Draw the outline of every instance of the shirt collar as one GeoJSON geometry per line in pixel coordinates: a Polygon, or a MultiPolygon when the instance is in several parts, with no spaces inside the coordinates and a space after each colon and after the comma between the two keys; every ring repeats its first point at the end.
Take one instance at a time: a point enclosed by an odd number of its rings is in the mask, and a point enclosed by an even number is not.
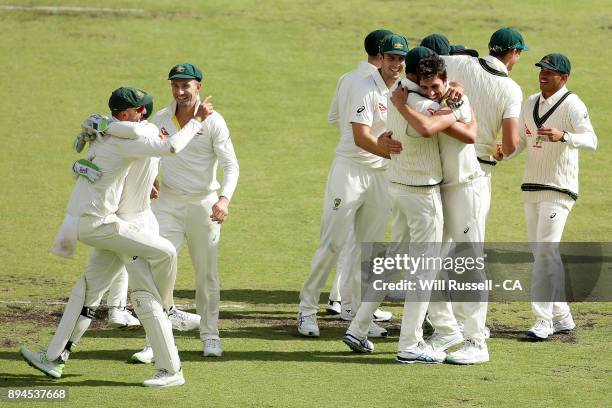
{"type": "Polygon", "coordinates": [[[384,95],[386,95],[389,91],[378,69],[375,69],[377,70],[373,73],[371,75],[374,81],[380,92],[384,95]]]}
{"type": "Polygon", "coordinates": [[[543,106],[552,106],[568,91],[565,85],[562,88],[545,100],[543,96],[540,99],[540,105],[543,106]]]}
{"type": "Polygon", "coordinates": [[[377,67],[370,63],[366,61],[360,61],[357,68],[358,72],[360,73],[363,78],[367,77],[368,75],[372,75],[377,69],[377,67]]]}
{"type": "Polygon", "coordinates": [[[508,75],[509,73],[507,67],[497,58],[490,55],[489,55],[482,57],[488,64],[491,67],[508,75]]]}

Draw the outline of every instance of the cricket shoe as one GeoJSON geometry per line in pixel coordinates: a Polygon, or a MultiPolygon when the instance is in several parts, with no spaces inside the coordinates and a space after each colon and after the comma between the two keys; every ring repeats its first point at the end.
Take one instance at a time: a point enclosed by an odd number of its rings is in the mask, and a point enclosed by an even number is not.
{"type": "Polygon", "coordinates": [[[144,349],[141,351],[136,353],[131,356],[130,361],[134,363],[138,363],[149,364],[154,363],[155,359],[154,358],[154,354],[151,346],[150,345],[146,345],[144,349]]]}
{"type": "Polygon", "coordinates": [[[327,314],[334,315],[339,315],[341,312],[341,303],[338,301],[329,300],[327,305],[326,306],[326,310],[327,314]]]}
{"type": "Polygon", "coordinates": [[[164,369],[160,369],[153,377],[143,382],[143,386],[147,387],[162,388],[177,386],[183,385],[185,382],[183,374],[182,369],[175,373],[171,373],[164,369]]]}
{"type": "Polygon", "coordinates": [[[22,346],[20,353],[23,359],[32,367],[42,372],[50,377],[57,378],[61,377],[65,364],[60,358],[54,361],[49,361],[45,352],[47,351],[33,352],[22,346]]]}
{"type": "Polygon", "coordinates": [[[536,339],[543,340],[547,339],[551,335],[554,333],[552,322],[547,321],[543,319],[539,319],[527,332],[528,336],[536,339]]]}
{"type": "Polygon", "coordinates": [[[298,331],[302,336],[309,337],[319,337],[319,328],[317,324],[317,318],[316,313],[309,315],[305,316],[300,312],[298,315],[298,331]]]}
{"type": "Polygon", "coordinates": [[[489,361],[489,355],[487,346],[484,340],[480,344],[473,339],[465,339],[463,348],[454,352],[448,354],[446,358],[446,363],[464,365],[484,363],[489,361]]]}
{"type": "Polygon", "coordinates": [[[568,333],[576,328],[576,325],[571,314],[569,314],[564,318],[560,320],[553,320],[553,332],[556,333],[563,333],[567,334],[568,333]]]}
{"type": "Polygon", "coordinates": [[[367,336],[369,337],[376,338],[380,338],[387,337],[388,335],[388,331],[383,327],[373,322],[371,322],[369,326],[367,336]]]}
{"type": "Polygon", "coordinates": [[[433,364],[442,363],[446,357],[446,352],[435,350],[430,346],[424,342],[419,342],[418,345],[409,350],[401,351],[397,353],[396,359],[397,363],[406,364],[420,363],[425,364],[433,364]]]}
{"type": "Polygon", "coordinates": [[[222,348],[220,339],[216,338],[208,338],[203,341],[203,353],[204,357],[221,357],[223,353],[223,349],[222,348]]]}
{"type": "Polygon", "coordinates": [[[354,318],[353,317],[351,313],[351,309],[350,305],[342,304],[341,305],[340,319],[346,321],[350,321],[354,318]]]}
{"type": "Polygon", "coordinates": [[[373,314],[373,321],[378,322],[386,322],[390,321],[393,316],[393,314],[392,313],[388,311],[384,311],[380,309],[377,309],[373,314]]]}
{"type": "Polygon", "coordinates": [[[372,342],[367,339],[367,337],[363,339],[359,339],[349,333],[347,333],[343,336],[342,340],[353,352],[360,353],[370,353],[374,351],[374,346],[372,342]]]}
{"type": "Polygon", "coordinates": [[[464,341],[463,335],[459,332],[454,333],[446,335],[439,334],[434,332],[430,338],[426,342],[433,350],[440,351],[445,351],[450,348],[456,345],[463,343],[464,341]]]}
{"type": "Polygon", "coordinates": [[[140,321],[128,310],[126,308],[110,307],[108,313],[108,322],[111,327],[123,329],[128,328],[130,329],[140,327],[140,321]]]}
{"type": "Polygon", "coordinates": [[[171,323],[174,330],[183,331],[189,331],[199,329],[201,319],[199,315],[190,313],[180,310],[173,306],[168,314],[168,317],[171,323]]]}

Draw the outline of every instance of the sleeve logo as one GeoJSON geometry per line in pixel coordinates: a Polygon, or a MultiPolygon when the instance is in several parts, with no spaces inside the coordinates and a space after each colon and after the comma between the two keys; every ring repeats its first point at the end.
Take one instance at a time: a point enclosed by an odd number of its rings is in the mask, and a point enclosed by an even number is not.
{"type": "Polygon", "coordinates": [[[365,106],[362,106],[357,109],[357,114],[358,114],[362,113],[365,109],[365,106]]]}

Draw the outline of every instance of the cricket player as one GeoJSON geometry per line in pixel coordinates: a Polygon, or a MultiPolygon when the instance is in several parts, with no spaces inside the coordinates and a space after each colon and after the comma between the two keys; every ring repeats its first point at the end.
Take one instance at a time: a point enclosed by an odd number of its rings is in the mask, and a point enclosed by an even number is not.
{"type": "MultiPolygon", "coordinates": [[[[368,56],[366,61],[360,62],[356,69],[344,75],[339,79],[328,113],[328,121],[340,130],[341,136],[336,149],[336,157],[352,160],[359,162],[362,154],[366,154],[363,150],[356,146],[352,134],[348,128],[347,114],[350,110],[350,93],[355,83],[376,72],[381,66],[382,58],[379,52],[380,43],[385,36],[392,34],[389,30],[380,29],[371,32],[364,38],[364,47],[368,56]]],[[[336,276],[333,282],[326,310],[329,314],[339,314],[342,320],[352,320],[351,311],[359,307],[359,298],[355,295],[355,307],[352,306],[353,291],[359,291],[359,281],[358,262],[360,251],[360,243],[355,240],[353,228],[349,225],[349,234],[338,258],[336,276]]],[[[351,183],[346,177],[342,178],[341,174],[337,174],[335,179],[328,178],[325,196],[330,197],[338,197],[337,191],[341,186],[351,183]]],[[[389,321],[392,317],[392,313],[380,310],[376,310],[374,314],[374,321],[389,321]]],[[[382,332],[382,328],[373,325],[372,329],[382,332]]],[[[323,217],[322,223],[330,220],[323,217]]],[[[314,294],[318,298],[320,291],[314,294]]],[[[321,225],[321,230],[328,228],[321,225]]],[[[334,255],[328,252],[325,256],[334,255]]],[[[318,269],[322,273],[325,269],[318,269]]]]}
{"type": "MultiPolygon", "coordinates": [[[[220,236],[220,225],[228,216],[229,204],[238,182],[239,166],[226,122],[216,110],[202,123],[202,128],[181,153],[168,157],[162,157],[160,164],[163,174],[158,198],[153,205],[153,210],[158,221],[161,236],[169,240],[178,252],[186,239],[195,272],[196,311],[201,318],[199,327],[204,356],[221,356],[223,352],[219,335],[218,324],[220,289],[217,267],[217,255],[220,236]],[[223,172],[223,184],[218,183],[216,176],[219,164],[223,172]]],[[[174,99],[170,105],[155,114],[152,121],[165,136],[177,134],[192,121],[201,103],[199,96],[203,74],[194,64],[176,64],[169,72],[168,77],[174,99]]],[[[146,348],[143,352],[152,357],[146,348]]]]}
{"type": "MultiPolygon", "coordinates": [[[[298,319],[298,331],[302,336],[319,337],[317,314],[320,294],[329,274],[347,240],[350,230],[354,231],[356,243],[382,241],[390,209],[386,186],[385,172],[389,155],[376,146],[377,137],[384,132],[386,127],[387,97],[390,88],[399,76],[404,66],[403,60],[408,48],[405,37],[392,34],[385,36],[379,46],[382,61],[380,69],[365,65],[369,72],[364,77],[358,73],[350,74],[341,79],[337,90],[338,100],[345,102],[338,105],[338,118],[341,134],[334,161],[328,177],[321,228],[320,242],[312,261],[310,273],[301,289],[298,319]]],[[[372,337],[385,337],[388,331],[372,322],[375,307],[367,318],[366,331],[372,337]]],[[[352,289],[351,311],[356,312],[356,302],[361,289],[352,289]]]]}
{"type": "MultiPolygon", "coordinates": [[[[509,73],[520,58],[521,52],[528,49],[520,33],[512,28],[502,28],[493,33],[489,42],[489,55],[481,58],[472,57],[467,55],[443,56],[446,66],[448,77],[462,84],[478,120],[478,132],[475,145],[476,152],[481,168],[485,174],[485,182],[477,185],[481,189],[479,193],[481,209],[479,213],[482,217],[478,224],[482,228],[481,233],[483,241],[485,236],[486,220],[490,208],[492,171],[498,160],[513,153],[518,145],[519,139],[519,120],[522,98],[522,92],[519,86],[509,77],[509,73]],[[496,139],[500,129],[502,134],[502,140],[499,148],[496,139]]],[[[482,321],[482,315],[486,316],[486,303],[482,302],[480,309],[467,316],[462,308],[463,304],[459,302],[453,306],[448,302],[430,302],[429,319],[435,330],[449,335],[449,341],[456,337],[452,332],[457,325],[461,329],[468,318],[482,321]]],[[[478,359],[485,359],[485,353],[482,344],[477,344],[474,349],[470,346],[469,354],[478,355],[478,359]]],[[[486,338],[489,330],[485,328],[486,338]]]]}
{"type": "MultiPolygon", "coordinates": [[[[107,135],[91,142],[88,159],[103,170],[103,176],[94,184],[83,178],[78,179],[68,204],[66,219],[54,244],[54,250],[68,255],[75,249],[75,239],[94,247],[86,274],[75,284],[59,325],[47,351],[34,353],[22,347],[21,354],[28,364],[50,376],[60,378],[72,345],[78,341],[86,329],[103,294],[120,269],[121,264],[126,264],[131,277],[133,305],[151,342],[156,356],[157,374],[142,384],[149,387],[166,387],[184,384],[184,379],[166,311],[172,306],[172,291],[176,274],[176,252],[171,243],[149,230],[144,229],[117,216],[127,174],[133,163],[142,158],[176,154],[182,150],[193,137],[210,111],[202,104],[197,118],[190,125],[189,129],[167,140],[160,141],[157,127],[148,123],[135,125],[135,138],[124,138],[107,135]]],[[[114,121],[139,122],[147,104],[152,98],[143,91],[128,87],[115,89],[108,102],[114,121]]],[[[138,183],[146,186],[143,195],[134,199],[148,200],[150,184],[138,183]]],[[[146,177],[147,170],[138,174],[146,177]]]]}
{"type": "MultiPolygon", "coordinates": [[[[442,239],[443,217],[439,186],[442,181],[442,170],[437,133],[455,127],[459,133],[467,133],[467,137],[476,137],[473,125],[469,128],[463,124],[457,124],[457,116],[451,112],[444,115],[431,115],[440,110],[439,104],[419,94],[418,80],[420,76],[428,79],[435,74],[447,78],[439,71],[441,61],[432,51],[424,47],[417,47],[409,51],[406,57],[406,77],[399,81],[390,98],[388,114],[388,129],[393,132],[392,138],[401,148],[397,154],[391,154],[391,162],[388,170],[389,190],[393,206],[393,242],[416,244],[420,250],[428,251],[429,256],[439,256],[439,243],[442,239]],[[435,57],[439,63],[434,71],[422,69],[420,65],[435,57]]],[[[401,363],[441,363],[446,357],[444,352],[434,350],[423,341],[422,326],[427,309],[429,294],[422,291],[414,296],[407,292],[398,352],[396,360],[401,363]]],[[[363,319],[370,309],[376,307],[378,302],[364,302],[342,340],[355,352],[373,352],[373,344],[364,336],[363,319]]],[[[419,279],[432,279],[437,271],[424,268],[416,273],[419,279]]],[[[437,86],[436,91],[442,90],[437,86]]]]}
{"type": "Polygon", "coordinates": [[[563,54],[553,53],[545,56],[535,65],[540,68],[539,77],[540,92],[530,96],[522,105],[520,141],[518,152],[527,149],[525,171],[522,185],[526,223],[534,257],[532,293],[532,308],[536,321],[527,333],[532,338],[544,340],[554,333],[571,331],[576,327],[568,305],[564,300],[564,270],[558,248],[567,218],[578,196],[578,175],[579,149],[596,150],[597,139],[590,121],[586,106],[577,95],[568,90],[566,86],[571,70],[570,60],[563,54]]]}

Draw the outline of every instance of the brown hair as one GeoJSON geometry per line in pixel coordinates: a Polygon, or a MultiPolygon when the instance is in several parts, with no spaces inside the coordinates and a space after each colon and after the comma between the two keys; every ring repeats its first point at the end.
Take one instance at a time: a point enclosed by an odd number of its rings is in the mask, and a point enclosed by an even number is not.
{"type": "Polygon", "coordinates": [[[443,81],[447,81],[447,76],[446,67],[443,59],[437,55],[433,55],[433,56],[422,59],[419,63],[417,70],[417,74],[418,80],[424,79],[431,78],[435,76],[439,77],[443,81]]]}

